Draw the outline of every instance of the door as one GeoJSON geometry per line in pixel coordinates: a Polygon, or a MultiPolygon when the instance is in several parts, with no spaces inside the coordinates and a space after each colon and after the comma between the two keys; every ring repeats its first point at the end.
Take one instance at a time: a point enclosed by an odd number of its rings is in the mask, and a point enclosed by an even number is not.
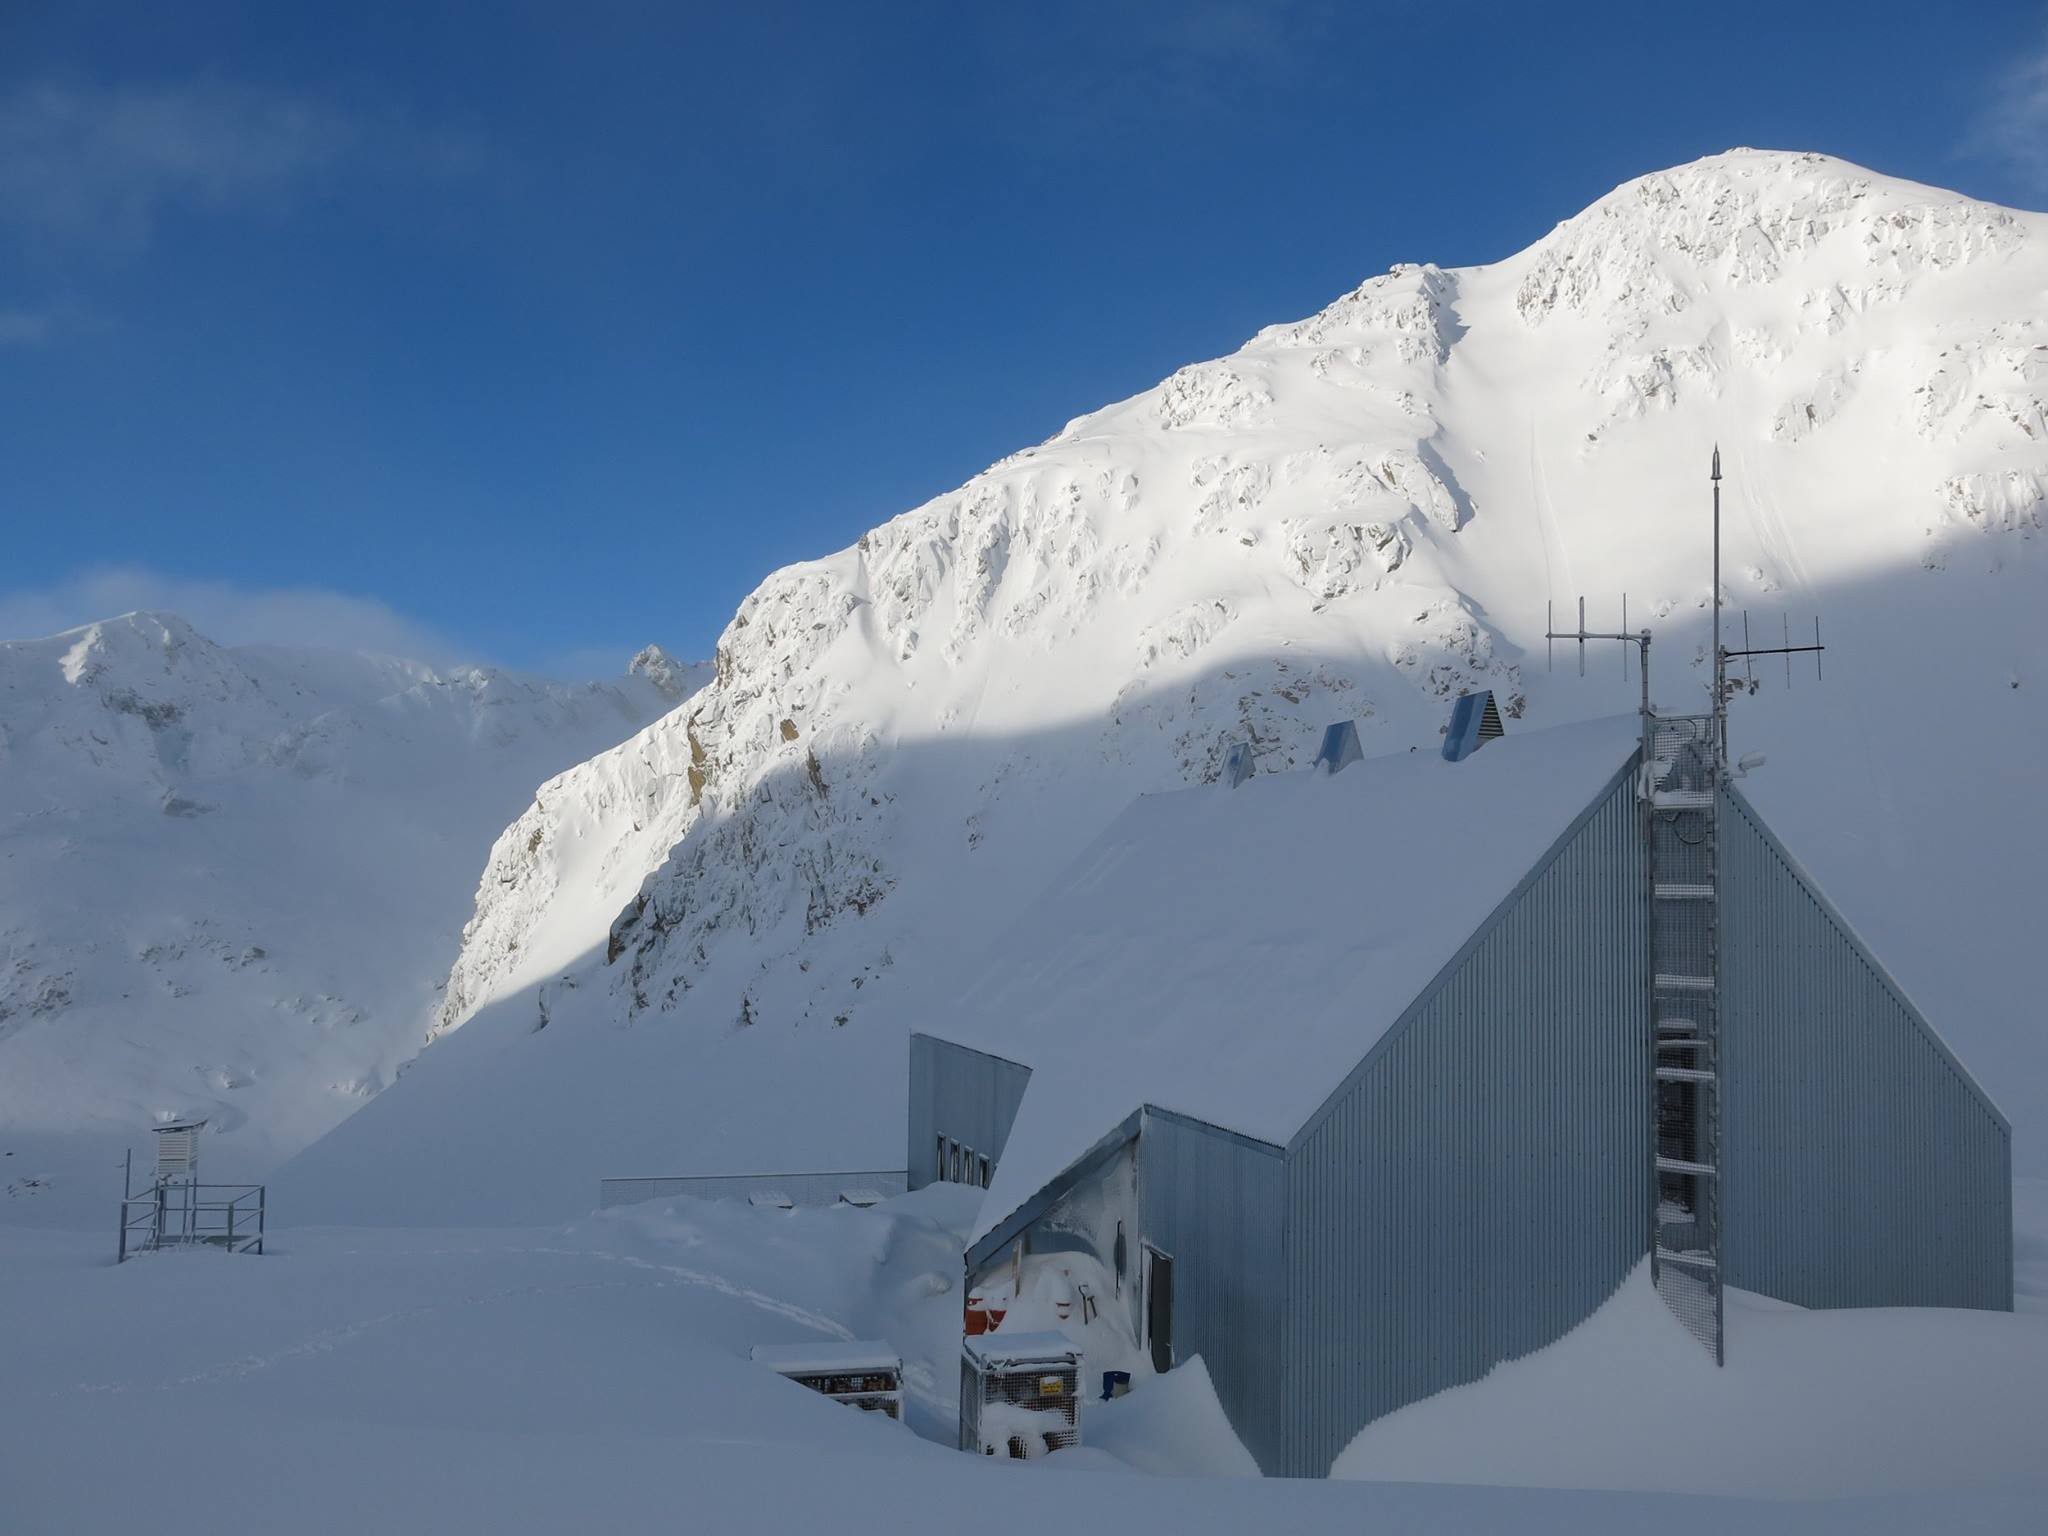
{"type": "Polygon", "coordinates": [[[1172,1328],[1173,1324],[1173,1261],[1170,1256],[1148,1247],[1148,1271],[1146,1301],[1147,1330],[1153,1368],[1163,1374],[1173,1366],[1172,1328]]]}

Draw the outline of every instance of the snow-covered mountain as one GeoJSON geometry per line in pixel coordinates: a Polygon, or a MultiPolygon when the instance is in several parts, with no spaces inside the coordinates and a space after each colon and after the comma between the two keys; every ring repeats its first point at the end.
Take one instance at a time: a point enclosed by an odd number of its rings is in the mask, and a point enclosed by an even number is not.
{"type": "Polygon", "coordinates": [[[439,671],[411,662],[312,649],[218,647],[172,614],[134,613],[48,638],[0,644],[0,1181],[4,1216],[101,1207],[118,1193],[118,1152],[161,1116],[209,1115],[208,1171],[253,1173],[317,1137],[386,1085],[418,1047],[452,956],[478,863],[495,832],[543,778],[628,734],[680,701],[699,678],[653,649],[615,684],[563,685],[482,669],[439,671]]]}
{"type": "Polygon", "coordinates": [[[428,1050],[412,1072],[289,1170],[309,1214],[475,1218],[587,1207],[597,1175],[900,1163],[904,1033],[944,1000],[947,976],[1132,794],[1206,778],[1231,738],[1254,741],[1265,773],[1303,765],[1326,721],[1356,717],[1368,752],[1432,747],[1456,692],[1489,685],[1529,724],[1632,708],[1616,647],[1545,670],[1546,607],[1655,627],[1654,691],[1667,709],[1701,706],[1709,600],[1708,450],[1718,441],[1726,465],[1724,591],[1769,640],[1821,613],[1830,647],[1824,684],[1765,667],[1734,715],[1734,750],[1771,755],[1747,788],[2015,1118],[2021,1169],[2048,1169],[2048,1062],[2031,971],[2048,834],[2038,801],[2047,739],[2042,521],[2048,510],[2048,221],[1809,155],[1739,150],[1626,184],[1519,254],[1484,268],[1397,267],[1305,318],[1090,415],[824,559],[775,572],[742,605],[718,644],[715,680],[688,705],[549,784],[494,846],[428,1050]]]}

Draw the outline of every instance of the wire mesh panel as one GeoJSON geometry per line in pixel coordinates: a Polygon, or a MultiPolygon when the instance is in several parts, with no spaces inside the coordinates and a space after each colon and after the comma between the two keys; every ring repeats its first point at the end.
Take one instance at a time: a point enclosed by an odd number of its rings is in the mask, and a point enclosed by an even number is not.
{"type": "Polygon", "coordinates": [[[1056,1334],[1028,1334],[1007,1339],[999,1333],[963,1340],[961,1381],[961,1449],[1015,1459],[1031,1459],[1080,1444],[1080,1352],[1056,1334]]]}
{"type": "Polygon", "coordinates": [[[1657,1290],[1680,1321],[1720,1361],[1723,1357],[1720,1256],[1719,1121],[1719,890],[1716,842],[1719,769],[1712,717],[1659,717],[1651,722],[1645,788],[1651,888],[1651,1022],[1654,1033],[1652,1270],[1657,1290]]]}

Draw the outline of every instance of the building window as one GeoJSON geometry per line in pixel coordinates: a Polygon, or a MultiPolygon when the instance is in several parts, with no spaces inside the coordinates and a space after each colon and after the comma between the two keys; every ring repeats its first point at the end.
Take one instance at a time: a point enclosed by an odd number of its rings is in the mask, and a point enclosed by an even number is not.
{"type": "Polygon", "coordinates": [[[993,1167],[991,1159],[942,1134],[936,1137],[936,1180],[960,1183],[987,1188],[991,1180],[993,1167]]]}

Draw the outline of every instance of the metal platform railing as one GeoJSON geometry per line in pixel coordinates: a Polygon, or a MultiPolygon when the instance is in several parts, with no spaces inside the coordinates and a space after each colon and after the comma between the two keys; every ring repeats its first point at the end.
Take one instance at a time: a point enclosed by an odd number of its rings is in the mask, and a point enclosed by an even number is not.
{"type": "Polygon", "coordinates": [[[125,1177],[118,1239],[117,1264],[138,1252],[188,1246],[210,1246],[232,1253],[263,1253],[267,1214],[265,1185],[204,1184],[187,1180],[161,1179],[137,1192],[133,1186],[125,1177]]]}

